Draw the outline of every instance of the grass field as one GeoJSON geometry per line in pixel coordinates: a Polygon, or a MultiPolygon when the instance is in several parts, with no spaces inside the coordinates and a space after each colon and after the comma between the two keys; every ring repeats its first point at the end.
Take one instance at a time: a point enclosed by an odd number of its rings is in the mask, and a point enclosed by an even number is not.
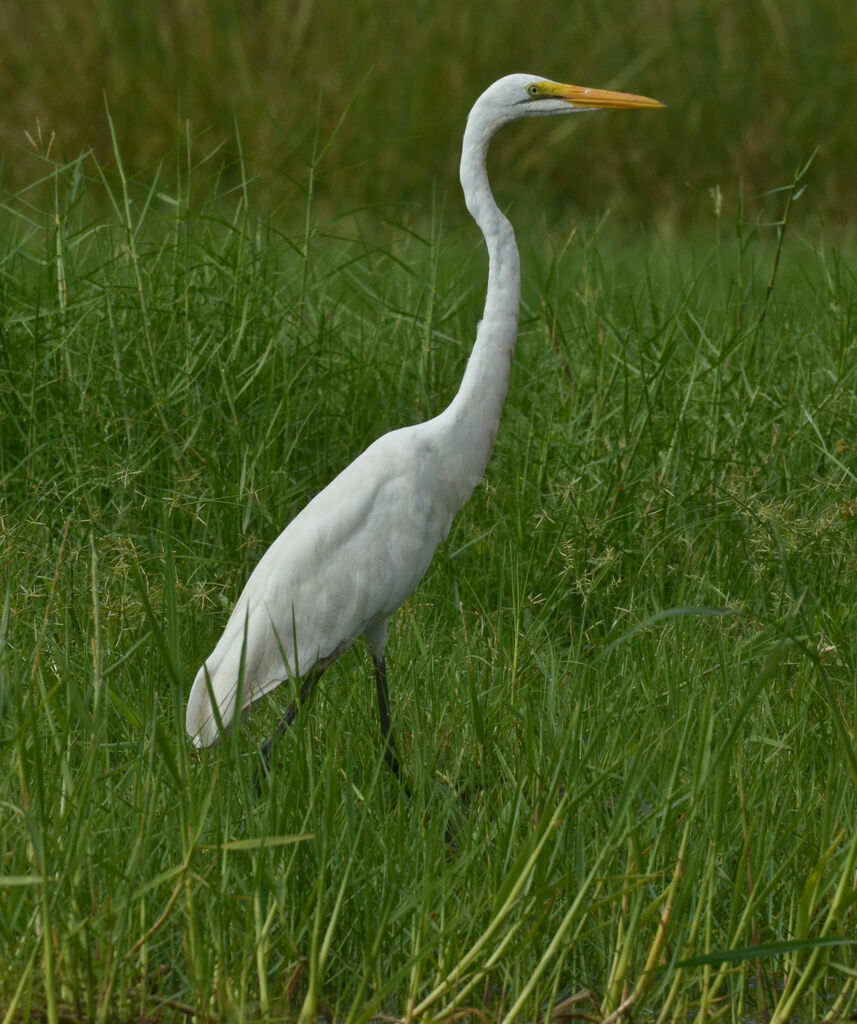
{"type": "Polygon", "coordinates": [[[516,210],[525,268],[522,326],[509,400],[487,479],[460,515],[421,588],[396,617],[388,648],[395,730],[413,795],[409,800],[383,765],[366,654],[357,648],[334,667],[279,749],[271,781],[256,800],[252,783],[258,744],[289,699],[286,685],[224,744],[198,754],[183,733],[185,696],[252,566],[293,513],[379,433],[438,412],[455,391],[482,306],[485,260],[475,228],[428,217],[419,233],[366,214],[320,225],[307,190],[304,234],[284,236],[250,186],[195,185],[193,175],[140,188],[86,160],[57,168],[34,193],[6,196],[0,219],[0,485],[3,577],[0,678],[0,1020],[317,1020],[600,1020],[846,1020],[857,1007],[855,673],[857,546],[857,298],[853,260],[816,240],[724,223],[709,237],[673,242],[516,210]]]}
{"type": "Polygon", "coordinates": [[[814,201],[795,212],[854,239],[857,99],[857,11],[844,0],[814,0],[811,5],[748,0],[597,0],[527,4],[501,0],[490,8],[447,0],[352,0],[347,6],[328,0],[237,3],[232,0],[157,0],[131,9],[112,0],[42,0],[39,4],[0,3],[0,174],[7,188],[28,186],[39,171],[30,158],[30,139],[54,140],[54,153],[68,158],[91,146],[103,164],[111,163],[113,146],[104,104],[121,132],[125,165],[136,175],[175,165],[186,133],[235,160],[240,155],[265,181],[275,206],[286,206],[317,132],[327,141],[336,132],[316,190],[317,206],[336,216],[346,207],[405,200],[423,205],[436,183],[452,186],[457,167],[456,138],[472,101],[490,82],[512,71],[650,95],[669,105],[668,116],[592,118],[566,159],[545,158],[545,148],[579,126],[524,126],[498,139],[493,150],[499,166],[516,167],[541,197],[554,196],[594,216],[607,202],[630,223],[656,212],[662,222],[699,225],[701,196],[717,184],[729,196],[734,182],[743,181],[747,201],[788,180],[793,168],[816,150],[814,201]]]}

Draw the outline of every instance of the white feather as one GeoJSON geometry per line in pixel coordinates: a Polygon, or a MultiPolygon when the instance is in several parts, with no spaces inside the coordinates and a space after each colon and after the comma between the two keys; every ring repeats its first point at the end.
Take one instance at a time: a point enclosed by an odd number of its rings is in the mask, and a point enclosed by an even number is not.
{"type": "Polygon", "coordinates": [[[448,534],[453,517],[482,478],[492,450],[509,383],[512,356],[517,334],[520,296],[519,258],[513,230],[493,199],[485,168],[489,142],[500,125],[525,117],[571,113],[585,105],[658,106],[645,98],[558,85],[531,75],[510,75],[494,83],[476,102],[468,118],[463,141],[460,174],[466,204],[485,237],[490,261],[485,309],[459,391],[444,413],[425,423],[393,431],[380,438],[344,470],[299,513],[266,552],[247,581],[220,640],[194,679],[187,707],[186,728],[198,747],[215,743],[219,732],[211,697],[224,728],[234,721],[239,687],[242,710],[284,681],[327,666],[364,635],[378,660],[383,658],[387,621],[419,584],[438,546],[448,534]]]}

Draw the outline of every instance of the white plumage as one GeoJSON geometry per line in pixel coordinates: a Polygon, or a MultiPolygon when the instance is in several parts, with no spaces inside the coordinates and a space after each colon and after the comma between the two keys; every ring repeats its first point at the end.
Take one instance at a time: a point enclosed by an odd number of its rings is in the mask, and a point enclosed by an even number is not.
{"type": "Polygon", "coordinates": [[[218,736],[204,676],[207,670],[223,724],[231,722],[242,656],[244,660],[244,707],[248,706],[288,677],[299,677],[315,667],[322,669],[351,646],[359,636],[366,635],[378,656],[383,652],[387,618],[401,606],[423,577],[438,544],[447,536],[454,513],[467,497],[442,484],[445,476],[441,451],[419,436],[421,427],[408,427],[383,436],[354,461],[297,515],[262,557],[250,577],[228,621],[224,634],[196,677],[188,705],[186,726],[198,745],[210,745],[218,736]]]}
{"type": "MultiPolygon", "coordinates": [[[[468,118],[463,141],[460,175],[467,207],[485,236],[489,257],[489,275],[485,309],[459,391],[449,406],[433,420],[384,434],[347,467],[296,516],[265,553],[248,580],[219,641],[194,679],[187,707],[186,729],[198,747],[216,742],[219,732],[211,697],[224,729],[235,719],[239,680],[243,710],[288,678],[308,678],[301,700],[324,669],[362,636],[368,641],[373,659],[387,760],[398,773],[388,713],[384,650],[388,620],[418,585],[457,513],[482,477],[492,450],[508,386],[517,331],[520,294],[519,258],[513,230],[491,195],[485,164],[489,142],[498,128],[511,120],[606,107],[657,107],[662,105],[646,97],[564,85],[518,73],[495,82],[476,102],[468,118]]],[[[291,723],[297,707],[293,706],[280,729],[291,723]]]]}

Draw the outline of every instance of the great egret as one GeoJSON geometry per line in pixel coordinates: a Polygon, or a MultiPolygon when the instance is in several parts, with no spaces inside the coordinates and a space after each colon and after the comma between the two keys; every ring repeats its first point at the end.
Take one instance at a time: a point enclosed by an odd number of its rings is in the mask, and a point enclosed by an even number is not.
{"type": "MultiPolygon", "coordinates": [[[[485,169],[489,143],[498,128],[514,120],[603,108],[656,108],[664,104],[638,95],[565,85],[526,74],[513,74],[496,81],[477,99],[466,122],[459,174],[467,207],[484,236],[490,260],[485,308],[458,393],[444,411],[429,421],[393,431],[379,438],[303,508],[268,549],[248,579],[218,643],[196,675],[187,705],[186,727],[196,746],[210,746],[235,718],[239,693],[242,711],[286,679],[303,680],[299,695],[277,728],[283,733],[325,669],[363,635],[372,656],[386,762],[400,774],[391,727],[384,651],[388,622],[421,581],[439,544],[446,538],[453,518],[483,476],[492,451],[508,387],[518,326],[521,269],[513,229],[493,198],[485,169]]],[[[266,767],[273,736],[263,748],[266,767]]]]}

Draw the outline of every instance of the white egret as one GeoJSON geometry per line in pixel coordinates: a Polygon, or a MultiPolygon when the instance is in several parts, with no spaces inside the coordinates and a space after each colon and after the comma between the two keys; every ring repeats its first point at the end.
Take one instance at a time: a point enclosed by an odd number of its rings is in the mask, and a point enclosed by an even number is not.
{"type": "MultiPolygon", "coordinates": [[[[485,308],[458,392],[445,410],[428,422],[391,431],[374,442],[303,508],[268,549],[247,581],[217,645],[196,674],[187,706],[186,727],[196,746],[210,746],[241,712],[286,679],[303,681],[299,694],[278,727],[279,734],[289,726],[324,670],[363,636],[372,656],[386,762],[400,774],[390,722],[385,650],[388,621],[419,584],[454,517],[483,476],[492,451],[508,387],[518,326],[520,291],[519,255],[512,227],[495,202],[485,171],[489,142],[500,127],[515,120],[602,108],[652,108],[664,106],[654,99],[630,94],[565,85],[530,75],[514,73],[495,82],[479,98],[468,115],[462,147],[460,178],[466,205],[484,236],[490,258],[485,308]]],[[[274,736],[263,748],[266,766],[274,736]]]]}

